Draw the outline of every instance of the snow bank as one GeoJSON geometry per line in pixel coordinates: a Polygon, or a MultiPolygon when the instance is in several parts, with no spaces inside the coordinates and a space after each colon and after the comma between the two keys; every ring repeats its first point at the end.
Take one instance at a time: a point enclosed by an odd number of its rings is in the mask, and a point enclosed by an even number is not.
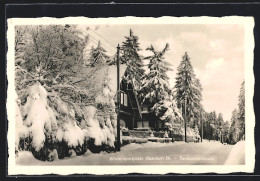
{"type": "Polygon", "coordinates": [[[168,147],[173,145],[177,146],[175,145],[181,145],[185,143],[183,142],[177,142],[171,143],[167,143],[153,142],[149,141],[147,142],[142,144],[132,143],[129,144],[122,147],[121,146],[121,151],[125,152],[124,151],[136,150],[140,148],[153,148],[168,147]]]}
{"type": "Polygon", "coordinates": [[[18,155],[16,159],[16,164],[19,165],[41,165],[42,163],[42,162],[34,158],[33,154],[31,152],[27,151],[21,151],[17,153],[19,154],[18,155]]]}
{"type": "Polygon", "coordinates": [[[144,146],[144,144],[141,144],[131,143],[125,146],[121,147],[121,151],[126,151],[135,150],[139,148],[143,148],[144,146]]]}
{"type": "Polygon", "coordinates": [[[230,152],[225,162],[225,165],[234,165],[245,164],[245,141],[241,141],[237,143],[236,143],[230,152]]]}
{"type": "Polygon", "coordinates": [[[66,166],[67,165],[119,165],[156,165],[160,164],[167,165],[222,165],[225,163],[226,157],[234,145],[224,145],[216,141],[211,141],[203,140],[203,143],[187,143],[183,142],[165,143],[159,143],[149,142],[142,144],[136,144],[134,143],[121,147],[121,151],[113,153],[108,154],[105,152],[100,152],[100,154],[93,154],[90,152],[86,152],[84,155],[71,157],[58,160],[54,160],[53,162],[41,162],[33,158],[32,154],[28,152],[21,151],[16,159],[16,165],[29,165],[33,166],[38,165],[47,165],[51,166],[60,165],[66,166]],[[113,158],[130,158],[143,157],[144,159],[137,162],[129,161],[125,162],[121,160],[110,159],[113,158]],[[183,160],[181,159],[184,155],[196,158],[200,158],[201,156],[205,156],[205,158],[214,158],[211,160],[205,160],[203,159],[199,160],[195,159],[187,160],[183,160]],[[147,156],[148,158],[157,157],[169,157],[171,160],[158,161],[146,160],[147,156]]]}

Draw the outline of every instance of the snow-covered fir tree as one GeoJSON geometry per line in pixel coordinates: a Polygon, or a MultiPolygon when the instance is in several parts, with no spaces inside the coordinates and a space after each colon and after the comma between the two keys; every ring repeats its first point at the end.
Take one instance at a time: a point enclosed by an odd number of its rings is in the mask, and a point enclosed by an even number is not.
{"type": "Polygon", "coordinates": [[[245,139],[245,83],[243,80],[243,83],[241,85],[240,91],[238,99],[238,111],[236,108],[232,113],[231,124],[229,134],[230,139],[230,143],[234,144],[235,143],[241,140],[245,139]]]}
{"type": "Polygon", "coordinates": [[[210,139],[213,140],[217,140],[217,115],[216,111],[211,112],[209,113],[210,129],[210,137],[211,135],[210,139]]]}
{"type": "Polygon", "coordinates": [[[230,122],[229,121],[225,121],[223,127],[223,141],[224,143],[228,143],[229,137],[230,122]]]}
{"type": "Polygon", "coordinates": [[[98,110],[97,114],[99,119],[100,125],[102,129],[105,134],[106,140],[105,138],[105,143],[109,146],[114,148],[114,143],[117,136],[117,129],[116,131],[117,124],[115,108],[114,96],[115,94],[112,90],[110,86],[110,81],[108,73],[108,67],[105,72],[104,81],[103,79],[102,88],[102,93],[98,95],[97,96],[95,101],[97,104],[97,110],[98,110]]]}
{"type": "Polygon", "coordinates": [[[129,74],[127,74],[127,79],[132,79],[132,81],[134,85],[136,90],[138,91],[140,88],[141,83],[143,74],[144,74],[143,63],[141,56],[140,57],[139,52],[141,50],[139,47],[138,37],[134,35],[132,30],[130,28],[130,32],[129,36],[125,36],[126,40],[123,42],[122,49],[122,56],[120,60],[127,65],[127,70],[125,71],[129,74]]]}
{"type": "Polygon", "coordinates": [[[232,113],[231,122],[231,124],[229,134],[229,140],[231,144],[235,144],[236,143],[240,140],[239,138],[240,130],[240,126],[238,118],[238,112],[236,108],[232,113]]]}
{"type": "Polygon", "coordinates": [[[164,123],[165,128],[167,128],[170,130],[175,130],[173,131],[177,134],[182,134],[183,122],[184,121],[180,110],[178,109],[176,104],[174,100],[170,98],[171,99],[166,100],[162,100],[157,103],[154,104],[153,109],[155,113],[155,115],[159,117],[164,123]]]}
{"type": "Polygon", "coordinates": [[[245,133],[245,83],[243,80],[243,83],[241,85],[239,97],[238,110],[238,117],[240,124],[240,131],[239,138],[242,139],[244,137],[245,133]]]}
{"type": "Polygon", "coordinates": [[[91,65],[92,67],[96,66],[99,66],[108,62],[109,60],[109,56],[107,55],[106,54],[107,51],[103,48],[100,41],[98,41],[98,44],[96,48],[92,47],[91,49],[90,56],[88,60],[90,66],[91,65]]]}
{"type": "Polygon", "coordinates": [[[144,74],[144,78],[143,83],[141,87],[140,96],[143,97],[143,102],[146,100],[153,104],[157,103],[163,100],[169,100],[171,95],[171,89],[169,83],[169,78],[167,75],[167,71],[173,70],[169,67],[172,66],[167,62],[165,61],[164,56],[166,52],[167,52],[169,48],[169,44],[166,44],[165,48],[160,52],[156,51],[152,45],[146,49],[150,51],[154,54],[145,58],[149,60],[148,69],[149,69],[149,73],[145,75],[144,74]]]}
{"type": "Polygon", "coordinates": [[[217,135],[218,137],[217,138],[219,139],[216,139],[222,141],[222,139],[224,126],[224,122],[222,113],[219,113],[217,119],[217,135]]]}
{"type": "Polygon", "coordinates": [[[15,122],[16,126],[15,127],[15,149],[16,155],[21,149],[25,149],[25,147],[28,147],[24,144],[28,144],[28,140],[26,143],[25,141],[28,137],[29,135],[29,131],[27,127],[23,124],[23,118],[21,112],[21,107],[20,102],[21,104],[20,98],[19,100],[17,93],[15,96],[16,103],[15,101],[16,108],[15,111],[15,122]],[[23,142],[22,144],[20,143],[23,142]],[[22,139],[23,141],[21,141],[22,139]]]}
{"type": "MultiPolygon", "coordinates": [[[[189,122],[191,122],[191,118],[192,118],[196,120],[199,115],[199,112],[202,111],[201,101],[202,99],[201,93],[202,89],[199,79],[197,79],[190,61],[190,59],[186,51],[185,53],[180,64],[177,69],[178,70],[176,79],[175,90],[175,97],[177,104],[178,108],[182,109],[182,113],[184,116],[184,111],[185,101],[186,99],[186,115],[189,119],[189,122]]],[[[198,123],[191,125],[194,126],[198,123]]]]}
{"type": "Polygon", "coordinates": [[[201,103],[202,99],[202,95],[201,93],[203,89],[202,90],[202,86],[199,79],[197,78],[195,78],[195,87],[194,92],[196,99],[195,98],[196,104],[194,104],[195,109],[194,110],[194,114],[193,118],[194,116],[192,127],[194,128],[199,125],[199,120],[200,120],[202,116],[201,115],[204,111],[203,105],[201,103]]]}
{"type": "Polygon", "coordinates": [[[167,72],[173,70],[169,67],[171,66],[164,58],[165,53],[169,50],[169,46],[168,42],[162,51],[156,51],[152,45],[146,49],[150,51],[154,54],[145,58],[149,60],[148,68],[150,73],[144,75],[144,79],[140,91],[140,95],[143,103],[147,101],[154,106],[152,108],[155,114],[155,115],[165,122],[165,126],[172,130],[175,124],[181,124],[183,120],[180,112],[172,98],[171,89],[169,83],[169,77],[167,76],[167,72]]]}

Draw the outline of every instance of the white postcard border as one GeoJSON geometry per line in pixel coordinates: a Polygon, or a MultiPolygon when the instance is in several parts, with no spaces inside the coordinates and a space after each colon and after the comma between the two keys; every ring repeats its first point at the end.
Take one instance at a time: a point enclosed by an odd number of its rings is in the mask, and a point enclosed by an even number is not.
{"type": "Polygon", "coordinates": [[[8,19],[8,24],[7,37],[8,43],[7,62],[8,92],[6,108],[7,106],[8,130],[8,152],[9,156],[8,161],[8,175],[14,175],[22,174],[29,175],[56,174],[64,175],[75,174],[95,174],[99,175],[108,174],[120,174],[135,173],[156,174],[179,173],[220,173],[243,172],[253,172],[255,161],[255,150],[254,135],[255,117],[253,105],[254,85],[254,81],[253,64],[254,56],[253,52],[254,48],[254,37],[253,33],[254,21],[253,17],[243,17],[234,16],[230,17],[223,17],[219,18],[215,17],[183,17],[179,18],[175,17],[146,18],[132,17],[106,18],[96,18],[74,17],[60,18],[62,19],[43,17],[45,18],[16,18],[8,19]],[[14,112],[15,108],[14,69],[14,38],[15,33],[14,29],[15,25],[37,25],[49,24],[114,24],[240,24],[245,26],[245,66],[246,114],[246,132],[246,161],[245,165],[180,165],[157,165],[127,166],[123,165],[115,166],[38,166],[17,166],[15,163],[15,116],[14,112]]]}

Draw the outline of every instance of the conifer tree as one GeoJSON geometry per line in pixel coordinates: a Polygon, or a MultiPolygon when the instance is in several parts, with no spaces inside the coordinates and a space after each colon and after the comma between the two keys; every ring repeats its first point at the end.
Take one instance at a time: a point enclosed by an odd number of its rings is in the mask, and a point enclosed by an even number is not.
{"type": "Polygon", "coordinates": [[[244,138],[245,134],[245,83],[244,81],[241,85],[240,92],[238,99],[238,111],[236,108],[232,113],[231,124],[229,132],[229,138],[231,143],[233,144],[243,139],[246,139],[244,138]]]}
{"type": "Polygon", "coordinates": [[[209,116],[210,126],[210,136],[211,140],[216,140],[217,134],[217,115],[215,111],[211,112],[210,112],[209,116]]]}
{"type": "Polygon", "coordinates": [[[219,113],[217,119],[217,124],[216,122],[217,126],[216,124],[217,132],[218,140],[222,141],[221,140],[223,135],[224,123],[223,117],[222,113],[219,113]]]}
{"type": "Polygon", "coordinates": [[[231,144],[234,144],[239,141],[239,135],[240,131],[238,117],[238,112],[236,108],[232,113],[231,123],[230,132],[229,139],[231,144]]]}
{"type": "Polygon", "coordinates": [[[191,122],[191,118],[196,118],[196,114],[198,115],[199,111],[203,110],[202,109],[201,103],[202,97],[201,95],[202,87],[200,83],[199,79],[197,79],[190,61],[190,59],[186,51],[185,53],[180,64],[177,69],[178,70],[176,79],[175,90],[175,97],[177,104],[178,108],[182,109],[182,113],[184,116],[184,106],[186,105],[186,115],[189,118],[188,121],[191,122]],[[186,100],[186,104],[185,103],[185,98],[186,100]]]}
{"type": "Polygon", "coordinates": [[[109,60],[109,56],[107,55],[106,54],[107,51],[101,46],[101,42],[99,41],[97,46],[98,47],[94,48],[92,46],[89,59],[89,64],[93,67],[95,66],[104,64],[108,62],[109,60]]]}
{"type": "Polygon", "coordinates": [[[169,99],[171,94],[171,89],[169,83],[169,78],[166,73],[171,70],[170,65],[169,63],[164,60],[164,56],[166,52],[169,48],[169,44],[166,44],[165,48],[160,52],[155,51],[153,46],[151,45],[152,46],[146,49],[150,51],[154,54],[145,58],[146,59],[150,61],[148,65],[149,70],[148,74],[144,76],[144,80],[141,89],[141,97],[143,97],[143,102],[147,99],[150,103],[154,104],[166,99],[169,99]]]}
{"type": "Polygon", "coordinates": [[[223,130],[223,141],[224,143],[228,143],[229,141],[229,131],[230,125],[229,121],[225,121],[224,123],[223,130]]]}
{"type": "Polygon", "coordinates": [[[238,118],[240,125],[240,130],[239,139],[243,138],[243,137],[245,134],[245,83],[243,80],[243,83],[241,85],[239,97],[239,101],[238,106],[239,106],[238,111],[238,118]]]}
{"type": "Polygon", "coordinates": [[[95,100],[97,104],[97,114],[101,129],[103,132],[105,136],[105,141],[104,143],[108,145],[110,148],[115,146],[114,145],[114,144],[116,136],[116,127],[117,123],[115,117],[116,119],[115,106],[114,97],[114,93],[111,88],[110,83],[109,70],[108,68],[105,70],[105,74],[104,79],[102,85],[102,90],[97,96],[95,100]]]}
{"type": "Polygon", "coordinates": [[[121,61],[127,65],[127,70],[126,70],[128,74],[127,77],[127,79],[132,80],[136,90],[139,90],[141,85],[142,79],[143,73],[144,75],[143,63],[141,58],[139,54],[138,53],[141,49],[139,48],[138,37],[134,35],[132,30],[130,28],[130,35],[125,37],[126,39],[122,46],[122,54],[121,61]]]}
{"type": "Polygon", "coordinates": [[[159,117],[163,121],[166,128],[170,129],[176,128],[176,125],[182,124],[183,120],[180,110],[177,107],[172,97],[171,89],[169,83],[169,78],[167,75],[167,71],[173,70],[169,67],[172,65],[165,61],[164,57],[165,53],[169,50],[169,45],[168,42],[162,51],[156,51],[152,45],[146,49],[150,51],[154,54],[145,58],[149,60],[148,69],[149,67],[149,73],[144,76],[144,80],[141,87],[140,92],[140,97],[143,97],[142,102],[148,101],[149,103],[153,105],[152,109],[154,112],[155,116],[159,117]]]}

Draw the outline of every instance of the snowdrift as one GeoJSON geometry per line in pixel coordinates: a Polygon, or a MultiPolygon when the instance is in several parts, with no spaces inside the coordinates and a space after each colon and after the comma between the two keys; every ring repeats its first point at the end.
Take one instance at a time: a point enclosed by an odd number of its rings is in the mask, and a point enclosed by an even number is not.
{"type": "Polygon", "coordinates": [[[238,141],[240,142],[236,143],[230,152],[225,162],[225,165],[236,165],[245,164],[245,141],[238,141]]]}

